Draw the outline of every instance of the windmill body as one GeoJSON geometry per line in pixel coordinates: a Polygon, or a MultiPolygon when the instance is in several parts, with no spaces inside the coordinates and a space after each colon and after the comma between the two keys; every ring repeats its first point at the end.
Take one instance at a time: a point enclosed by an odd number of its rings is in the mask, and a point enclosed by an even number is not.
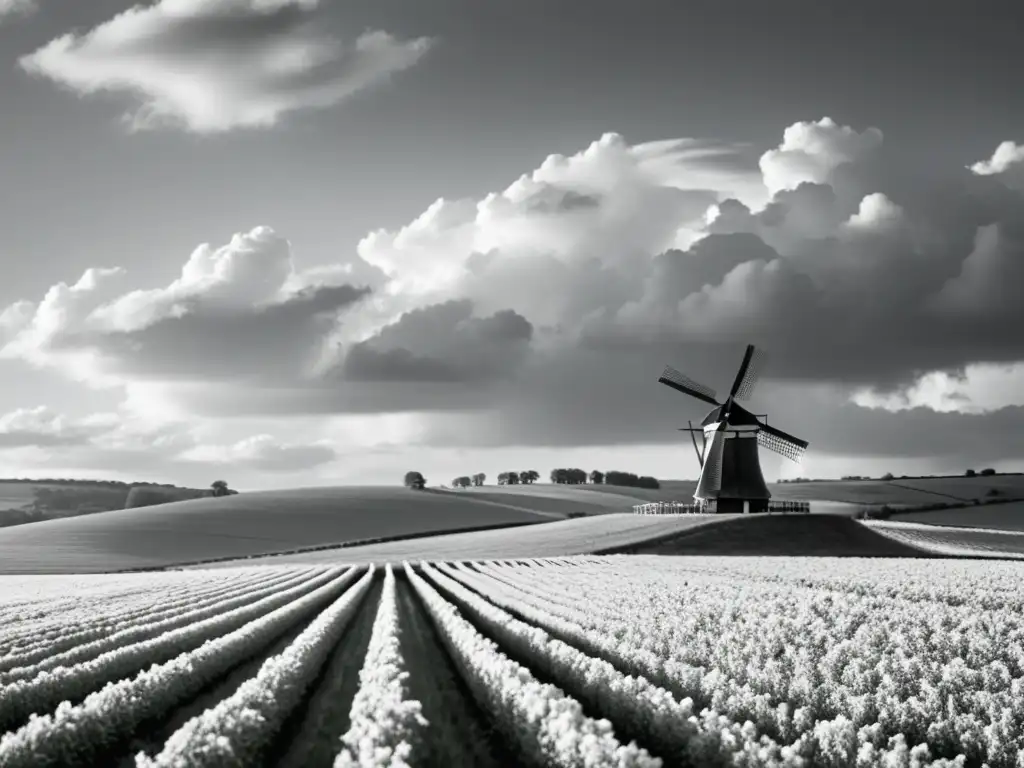
{"type": "Polygon", "coordinates": [[[755,347],[749,344],[729,395],[723,403],[718,402],[713,391],[667,366],[659,381],[678,391],[714,405],[699,427],[683,428],[691,433],[701,468],[701,472],[694,498],[701,510],[724,513],[767,512],[771,495],[765,482],[759,461],[759,447],[763,446],[793,460],[798,460],[809,443],[767,424],[767,416],[760,417],[739,405],[735,400],[748,398],[753,392],[764,357],[755,347]],[[697,449],[696,432],[702,434],[703,448],[697,449]]]}

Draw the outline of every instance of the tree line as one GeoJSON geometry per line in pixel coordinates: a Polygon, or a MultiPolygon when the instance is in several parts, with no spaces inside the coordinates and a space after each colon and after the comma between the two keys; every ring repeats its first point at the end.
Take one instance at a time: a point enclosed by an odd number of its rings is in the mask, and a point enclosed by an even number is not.
{"type": "MultiPolygon", "coordinates": [[[[631,472],[593,470],[589,473],[579,468],[559,468],[551,471],[549,480],[554,484],[600,484],[655,489],[661,488],[659,481],[651,476],[639,476],[631,472]]],[[[532,484],[540,479],[540,474],[536,470],[508,471],[497,474],[497,485],[507,485],[532,484]]],[[[471,475],[465,475],[454,478],[451,482],[452,487],[461,488],[484,486],[487,476],[483,472],[471,475]]],[[[420,472],[411,471],[405,474],[404,486],[415,489],[422,489],[427,482],[420,472]]]]}
{"type": "Polygon", "coordinates": [[[656,489],[661,488],[658,480],[651,476],[639,476],[633,473],[621,471],[606,471],[592,470],[589,474],[584,470],[577,468],[559,468],[551,471],[550,478],[553,484],[583,484],[588,482],[592,484],[599,484],[656,489]]]}

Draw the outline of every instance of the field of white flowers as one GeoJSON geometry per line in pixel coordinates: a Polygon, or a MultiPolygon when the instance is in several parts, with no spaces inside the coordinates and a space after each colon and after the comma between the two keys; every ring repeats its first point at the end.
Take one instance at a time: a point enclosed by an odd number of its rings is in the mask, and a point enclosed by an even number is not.
{"type": "Polygon", "coordinates": [[[1024,564],[993,561],[751,557],[574,556],[565,558],[388,565],[263,567],[98,576],[0,578],[0,768],[8,766],[666,766],[1024,766],[1024,564]]]}

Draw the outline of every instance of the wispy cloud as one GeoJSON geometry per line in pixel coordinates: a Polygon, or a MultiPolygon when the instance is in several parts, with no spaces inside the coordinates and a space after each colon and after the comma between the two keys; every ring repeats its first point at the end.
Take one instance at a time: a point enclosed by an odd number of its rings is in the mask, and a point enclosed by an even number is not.
{"type": "Polygon", "coordinates": [[[432,45],[429,38],[401,40],[382,30],[369,30],[346,42],[328,31],[318,13],[319,0],[162,0],[150,6],[136,6],[83,34],[67,33],[19,60],[25,71],[51,79],[84,94],[108,91],[128,93],[141,103],[125,117],[136,130],[175,125],[198,133],[215,133],[244,128],[263,128],[275,125],[283,115],[300,109],[327,108],[417,63],[432,45]]]}

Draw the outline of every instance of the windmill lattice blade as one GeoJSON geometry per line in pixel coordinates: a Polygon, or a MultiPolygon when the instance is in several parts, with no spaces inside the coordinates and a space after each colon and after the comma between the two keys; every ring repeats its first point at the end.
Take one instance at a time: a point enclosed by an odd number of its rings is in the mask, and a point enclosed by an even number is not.
{"type": "Polygon", "coordinates": [[[807,447],[808,442],[795,437],[776,428],[763,424],[757,435],[757,439],[760,446],[777,453],[798,463],[807,447]]]}
{"type": "Polygon", "coordinates": [[[761,350],[749,344],[731,390],[731,396],[737,400],[745,400],[751,397],[768,356],[761,350]]]}
{"type": "Polygon", "coordinates": [[[719,405],[714,390],[691,379],[670,366],[666,366],[658,381],[676,390],[692,396],[713,405],[719,405]]]}

